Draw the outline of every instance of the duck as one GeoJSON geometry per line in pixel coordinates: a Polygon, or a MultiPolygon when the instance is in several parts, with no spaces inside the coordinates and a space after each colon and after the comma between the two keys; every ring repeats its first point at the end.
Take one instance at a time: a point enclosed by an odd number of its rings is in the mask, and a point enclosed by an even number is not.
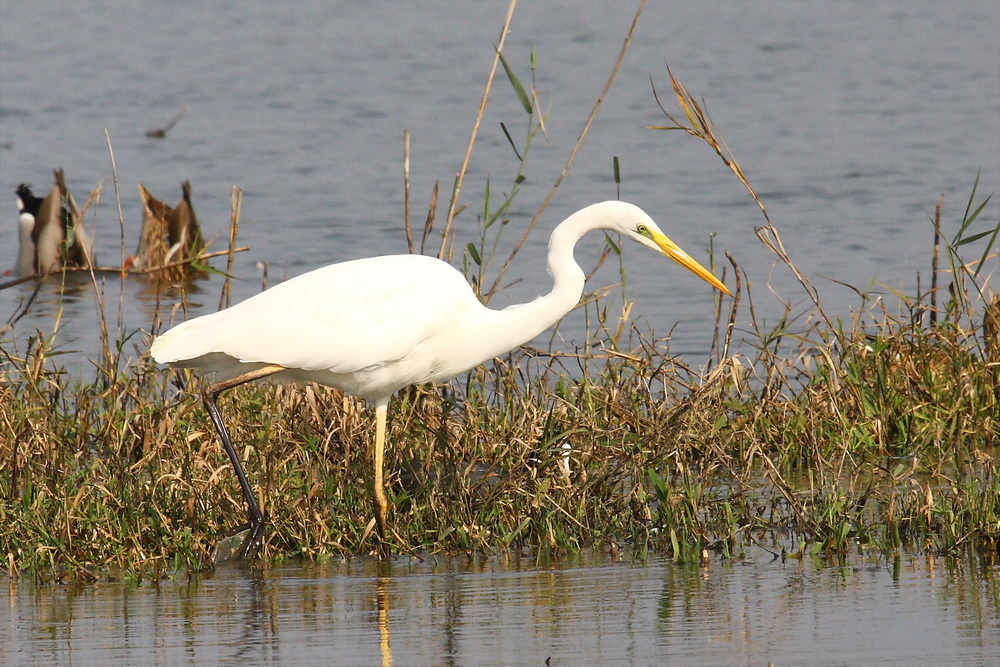
{"type": "Polygon", "coordinates": [[[16,270],[19,275],[28,276],[48,273],[66,267],[90,268],[94,266],[93,240],[82,221],[79,210],[65,183],[64,170],[54,170],[55,185],[44,198],[37,197],[27,183],[20,183],[15,190],[19,211],[19,249],[16,270]]]}
{"type": "Polygon", "coordinates": [[[28,183],[20,183],[15,191],[18,200],[19,218],[19,250],[15,270],[17,274],[23,276],[36,274],[36,262],[35,243],[31,238],[43,199],[35,196],[28,183]]]}
{"type": "Polygon", "coordinates": [[[204,247],[200,226],[191,201],[191,183],[187,179],[181,184],[182,194],[181,200],[174,208],[156,198],[140,183],[138,187],[144,208],[142,231],[136,252],[129,267],[155,273],[157,279],[172,282],[184,279],[191,271],[191,264],[187,261],[197,257],[204,247]]]}

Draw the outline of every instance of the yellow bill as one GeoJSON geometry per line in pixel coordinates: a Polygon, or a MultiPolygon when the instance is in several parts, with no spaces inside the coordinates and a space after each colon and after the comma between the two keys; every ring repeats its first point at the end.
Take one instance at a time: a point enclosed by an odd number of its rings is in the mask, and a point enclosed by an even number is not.
{"type": "Polygon", "coordinates": [[[726,295],[733,296],[725,285],[712,274],[666,236],[658,233],[653,232],[652,239],[665,255],[690,271],[726,295]]]}

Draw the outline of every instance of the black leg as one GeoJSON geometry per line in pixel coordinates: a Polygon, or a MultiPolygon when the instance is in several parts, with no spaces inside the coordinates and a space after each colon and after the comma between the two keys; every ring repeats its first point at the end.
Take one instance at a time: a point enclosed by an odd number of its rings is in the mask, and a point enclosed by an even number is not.
{"type": "Polygon", "coordinates": [[[248,521],[235,529],[234,534],[238,534],[245,530],[249,531],[235,557],[239,559],[253,559],[261,549],[264,529],[264,518],[223,420],[217,404],[217,397],[227,389],[283,371],[283,367],[273,365],[257,369],[235,378],[212,384],[203,391],[203,402],[215,426],[239,481],[248,510],[248,521]]]}
{"type": "Polygon", "coordinates": [[[212,392],[210,388],[203,393],[203,402],[216,428],[236,474],[248,507],[248,522],[234,530],[234,535],[248,528],[249,532],[238,553],[237,558],[250,559],[255,557],[262,545],[262,539],[264,524],[264,518],[229,435],[216,402],[217,392],[212,392]]]}

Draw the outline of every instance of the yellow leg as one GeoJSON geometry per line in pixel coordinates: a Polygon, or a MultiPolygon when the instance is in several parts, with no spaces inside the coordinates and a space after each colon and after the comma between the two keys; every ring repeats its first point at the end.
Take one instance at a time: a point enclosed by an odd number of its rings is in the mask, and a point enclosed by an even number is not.
{"type": "Polygon", "coordinates": [[[381,541],[380,552],[383,557],[389,557],[389,545],[386,539],[387,531],[387,517],[388,503],[384,488],[383,468],[384,464],[384,451],[386,430],[387,408],[388,400],[376,403],[376,437],[374,447],[374,480],[373,497],[379,536],[381,541]]]}

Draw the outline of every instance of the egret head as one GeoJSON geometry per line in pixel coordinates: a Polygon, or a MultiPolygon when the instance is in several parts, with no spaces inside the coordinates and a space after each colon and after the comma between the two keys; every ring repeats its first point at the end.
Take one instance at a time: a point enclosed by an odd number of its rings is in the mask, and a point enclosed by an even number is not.
{"type": "Polygon", "coordinates": [[[623,215],[617,218],[618,223],[616,231],[668,257],[727,295],[732,295],[726,286],[663,233],[655,222],[641,209],[633,205],[621,202],[623,215]]]}

